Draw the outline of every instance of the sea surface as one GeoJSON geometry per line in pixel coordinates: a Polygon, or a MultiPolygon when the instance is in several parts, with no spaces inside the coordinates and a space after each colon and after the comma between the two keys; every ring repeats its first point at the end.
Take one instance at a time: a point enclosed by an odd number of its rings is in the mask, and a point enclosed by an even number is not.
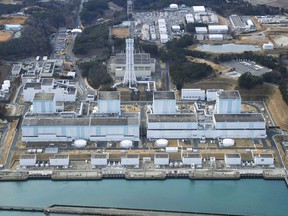
{"type": "Polygon", "coordinates": [[[246,51],[260,51],[261,49],[259,46],[243,44],[235,44],[232,43],[228,44],[217,45],[209,44],[203,44],[197,45],[196,50],[198,50],[203,52],[222,53],[242,53],[246,51]]]}
{"type": "MultiPolygon", "coordinates": [[[[244,179],[236,181],[230,180],[200,180],[174,179],[162,181],[130,181],[122,180],[82,181],[62,181],[40,180],[31,180],[24,182],[0,182],[0,205],[44,207],[54,204],[64,204],[94,206],[100,206],[132,208],[191,211],[221,213],[227,213],[266,216],[283,216],[287,215],[288,209],[288,189],[284,181],[275,181],[259,179],[244,179]]],[[[40,213],[27,213],[0,211],[0,216],[26,216],[31,215],[33,216],[44,215],[40,213]]]]}

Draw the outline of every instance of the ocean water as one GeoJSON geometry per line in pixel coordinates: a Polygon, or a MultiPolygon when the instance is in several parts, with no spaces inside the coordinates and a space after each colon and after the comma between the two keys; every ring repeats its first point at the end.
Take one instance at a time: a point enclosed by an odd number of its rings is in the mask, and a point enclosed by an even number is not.
{"type": "MultiPolygon", "coordinates": [[[[238,181],[226,180],[226,181],[175,179],[161,181],[139,181],[117,180],[87,181],[61,181],[39,180],[32,180],[24,182],[0,182],[0,205],[44,207],[54,204],[69,204],[74,205],[99,206],[151,209],[193,211],[201,212],[228,213],[266,216],[281,216],[287,215],[288,209],[287,201],[288,199],[288,189],[284,181],[274,181],[259,179],[243,179],[238,181]]],[[[21,216],[32,215],[44,215],[40,213],[31,214],[33,213],[10,212],[0,211],[0,215],[17,215],[21,216]]]]}

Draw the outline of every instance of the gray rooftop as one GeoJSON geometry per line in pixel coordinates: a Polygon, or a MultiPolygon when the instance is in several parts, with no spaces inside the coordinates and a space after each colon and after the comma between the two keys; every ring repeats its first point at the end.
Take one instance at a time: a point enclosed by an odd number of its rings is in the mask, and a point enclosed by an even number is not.
{"type": "Polygon", "coordinates": [[[175,100],[175,92],[171,91],[156,91],[158,92],[154,92],[154,99],[168,99],[175,100]]]}
{"type": "Polygon", "coordinates": [[[219,98],[220,99],[241,99],[241,97],[239,91],[235,90],[231,91],[224,91],[218,92],[219,98]]]}
{"type": "Polygon", "coordinates": [[[169,154],[165,153],[158,153],[160,154],[155,154],[154,157],[157,158],[169,158],[169,154]]]}
{"type": "Polygon", "coordinates": [[[230,158],[241,158],[241,155],[239,154],[225,154],[225,157],[230,158]]]}
{"type": "MultiPolygon", "coordinates": [[[[148,53],[134,53],[134,64],[149,64],[151,63],[150,54],[148,53]]],[[[124,53],[119,53],[115,55],[115,63],[118,65],[122,64],[126,64],[126,54],[124,53]]]]}
{"type": "Polygon", "coordinates": [[[129,153],[121,157],[124,158],[139,158],[139,154],[134,154],[130,153],[129,155],[129,153]]]}
{"type": "Polygon", "coordinates": [[[109,156],[109,154],[93,154],[92,153],[91,158],[95,159],[99,159],[108,158],[109,156]]]}
{"type": "Polygon", "coordinates": [[[273,154],[269,153],[263,153],[258,155],[260,156],[258,157],[267,158],[274,158],[273,154]]]}
{"type": "Polygon", "coordinates": [[[183,158],[202,158],[202,155],[198,153],[191,153],[183,155],[183,158]]]}
{"type": "Polygon", "coordinates": [[[148,121],[151,122],[196,122],[197,120],[196,114],[148,114],[148,121]]]}
{"type": "Polygon", "coordinates": [[[120,92],[116,91],[99,91],[98,96],[98,100],[120,100],[120,92]]]}
{"type": "Polygon", "coordinates": [[[24,87],[24,89],[32,88],[37,89],[41,89],[41,83],[39,82],[27,82],[24,87]]]}
{"type": "Polygon", "coordinates": [[[258,113],[243,113],[239,114],[214,114],[214,119],[215,117],[216,122],[265,122],[264,118],[263,118],[262,114],[258,113]]]}
{"type": "Polygon", "coordinates": [[[55,155],[54,156],[54,157],[49,158],[51,159],[64,159],[68,158],[69,160],[69,155],[65,155],[57,154],[55,155]]]}
{"type": "Polygon", "coordinates": [[[47,116],[39,118],[40,117],[34,116],[26,116],[23,121],[22,126],[75,126],[114,126],[139,125],[139,121],[137,117],[127,117],[129,118],[123,117],[94,117],[66,118],[62,118],[58,116],[50,116],[52,117],[47,116]]]}
{"type": "Polygon", "coordinates": [[[36,155],[34,154],[22,154],[21,156],[20,154],[20,159],[35,159],[36,157],[36,155]]]}
{"type": "Polygon", "coordinates": [[[43,78],[42,81],[42,85],[47,86],[51,86],[53,83],[54,79],[52,78],[43,78]]]}
{"type": "Polygon", "coordinates": [[[55,93],[36,93],[34,97],[34,101],[40,101],[44,100],[48,101],[49,100],[53,100],[55,95],[55,93]]]}

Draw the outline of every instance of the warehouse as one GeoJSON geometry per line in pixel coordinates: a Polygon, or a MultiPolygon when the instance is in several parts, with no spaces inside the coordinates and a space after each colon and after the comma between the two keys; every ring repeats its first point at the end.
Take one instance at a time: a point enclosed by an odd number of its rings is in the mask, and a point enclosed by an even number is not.
{"type": "Polygon", "coordinates": [[[268,153],[264,154],[266,153],[264,153],[254,156],[254,162],[256,166],[258,165],[262,166],[263,165],[270,165],[268,166],[274,165],[274,158],[273,154],[268,153]]]}
{"type": "Polygon", "coordinates": [[[175,92],[169,91],[155,91],[157,92],[153,92],[153,113],[156,114],[167,114],[176,113],[176,101],[175,92]]]}
{"type": "Polygon", "coordinates": [[[56,101],[76,101],[77,91],[74,85],[71,85],[68,80],[57,80],[57,81],[52,78],[44,78],[39,81],[41,82],[32,81],[26,82],[23,89],[23,93],[24,101],[27,102],[32,102],[33,98],[36,93],[52,93],[56,94],[54,96],[56,101]]]}
{"type": "Polygon", "coordinates": [[[198,165],[202,166],[202,155],[197,153],[190,153],[188,154],[183,154],[182,159],[183,164],[186,165],[196,165],[200,166],[198,165]]]}
{"type": "Polygon", "coordinates": [[[223,91],[223,89],[207,89],[206,92],[206,100],[209,101],[216,101],[216,100],[218,96],[217,92],[219,91],[223,91]]]}
{"type": "Polygon", "coordinates": [[[226,166],[237,165],[241,165],[241,156],[238,152],[237,154],[225,154],[224,159],[225,164],[226,166]]]}
{"type": "Polygon", "coordinates": [[[108,153],[106,154],[92,154],[91,157],[91,165],[94,166],[107,166],[108,162],[109,155],[108,153]]]}
{"type": "Polygon", "coordinates": [[[55,154],[57,155],[53,155],[55,156],[49,159],[49,161],[50,165],[53,166],[59,166],[68,167],[69,165],[69,155],[65,155],[55,154]]]}
{"type": "Polygon", "coordinates": [[[221,91],[217,93],[218,95],[218,97],[216,99],[216,113],[220,114],[224,114],[241,113],[241,97],[239,91],[235,90],[231,91],[221,91]]]}
{"type": "Polygon", "coordinates": [[[195,27],[195,32],[198,34],[206,34],[208,32],[207,27],[195,27]]]}
{"type": "Polygon", "coordinates": [[[191,14],[186,14],[185,17],[187,25],[189,23],[194,23],[194,16],[191,14]]]}
{"type": "Polygon", "coordinates": [[[154,154],[154,164],[157,166],[162,166],[169,165],[169,154],[167,153],[158,153],[154,154]]]}
{"type": "Polygon", "coordinates": [[[181,92],[181,99],[184,100],[205,100],[205,90],[197,89],[182,89],[181,92]]]}
{"type": "MultiPolygon", "coordinates": [[[[136,77],[150,77],[152,73],[156,72],[155,71],[155,68],[156,60],[152,58],[150,58],[150,54],[148,53],[134,53],[134,70],[136,77]]],[[[126,57],[125,53],[117,53],[116,55],[111,57],[110,65],[109,69],[111,74],[115,74],[115,77],[119,78],[123,78],[125,73],[126,67],[126,57]]]]}
{"type": "Polygon", "coordinates": [[[228,32],[228,26],[226,25],[208,25],[208,29],[210,34],[227,34],[228,32]]]}
{"type": "Polygon", "coordinates": [[[204,6],[194,6],[192,7],[194,12],[195,13],[205,12],[206,10],[204,6]]]}
{"type": "Polygon", "coordinates": [[[225,37],[221,34],[209,34],[208,37],[209,40],[214,41],[222,41],[224,38],[225,37]]]}
{"type": "Polygon", "coordinates": [[[19,162],[21,167],[25,167],[34,166],[36,165],[36,155],[34,154],[22,154],[21,156],[20,154],[19,162]]]}
{"type": "Polygon", "coordinates": [[[139,154],[130,154],[132,153],[128,154],[130,153],[123,155],[121,158],[121,165],[126,166],[137,166],[139,167],[140,162],[140,158],[139,154]]]}
{"type": "Polygon", "coordinates": [[[234,31],[241,32],[245,31],[246,27],[245,23],[242,20],[240,16],[236,15],[231,15],[229,18],[232,25],[234,31]]]}

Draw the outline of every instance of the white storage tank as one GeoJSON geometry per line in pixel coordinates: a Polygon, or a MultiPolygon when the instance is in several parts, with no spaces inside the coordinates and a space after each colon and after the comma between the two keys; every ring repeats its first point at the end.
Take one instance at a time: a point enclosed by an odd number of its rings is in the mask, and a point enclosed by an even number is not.
{"type": "Polygon", "coordinates": [[[166,147],[168,144],[168,140],[164,139],[159,139],[155,141],[155,145],[158,147],[166,147]]]}
{"type": "Polygon", "coordinates": [[[10,85],[11,87],[10,80],[4,80],[3,84],[5,84],[10,87],[10,85]]]}
{"type": "Polygon", "coordinates": [[[73,144],[71,144],[77,148],[81,148],[86,146],[87,145],[87,141],[83,139],[77,139],[79,140],[75,140],[73,144]]]}
{"type": "Polygon", "coordinates": [[[234,145],[235,143],[236,142],[232,139],[226,138],[228,139],[223,139],[223,146],[225,147],[229,147],[234,145]]]}
{"type": "Polygon", "coordinates": [[[133,147],[133,142],[130,140],[124,140],[120,142],[120,147],[122,148],[126,148],[127,149],[133,147]]]}
{"type": "Polygon", "coordinates": [[[178,5],[173,3],[174,4],[170,4],[170,9],[175,10],[179,9],[178,8],[178,5]]]}

